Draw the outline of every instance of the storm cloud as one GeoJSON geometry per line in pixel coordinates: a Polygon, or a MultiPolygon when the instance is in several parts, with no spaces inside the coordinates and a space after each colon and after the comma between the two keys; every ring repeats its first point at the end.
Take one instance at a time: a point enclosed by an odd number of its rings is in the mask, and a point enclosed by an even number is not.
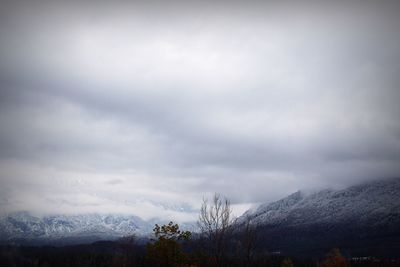
{"type": "Polygon", "coordinates": [[[270,201],[299,189],[345,186],[367,180],[400,176],[400,54],[399,50],[400,6],[394,1],[336,1],[245,1],[224,1],[216,3],[200,1],[95,2],[60,1],[3,1],[0,10],[0,212],[24,210],[40,213],[56,213],[105,212],[134,213],[146,219],[157,217],[186,221],[194,219],[202,197],[219,191],[231,200],[238,213],[253,203],[270,201]]]}

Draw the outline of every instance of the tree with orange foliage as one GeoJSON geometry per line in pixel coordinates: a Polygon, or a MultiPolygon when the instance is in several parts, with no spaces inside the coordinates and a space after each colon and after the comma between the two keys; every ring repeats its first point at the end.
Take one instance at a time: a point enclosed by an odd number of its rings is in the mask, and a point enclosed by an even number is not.
{"type": "Polygon", "coordinates": [[[335,248],[329,252],[324,260],[318,264],[318,267],[348,267],[349,265],[347,261],[341,254],[339,249],[335,248]]]}

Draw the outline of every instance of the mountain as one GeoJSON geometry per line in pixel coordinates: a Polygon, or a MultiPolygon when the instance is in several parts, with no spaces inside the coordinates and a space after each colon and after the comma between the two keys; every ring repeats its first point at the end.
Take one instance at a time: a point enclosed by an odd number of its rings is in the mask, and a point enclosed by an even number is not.
{"type": "Polygon", "coordinates": [[[3,215],[0,219],[0,244],[30,244],[34,245],[41,244],[55,244],[59,245],[83,243],[91,242],[101,240],[113,240],[124,236],[128,236],[133,234],[142,236],[151,232],[154,224],[145,221],[136,216],[118,215],[85,214],[77,215],[56,215],[40,217],[36,217],[27,212],[17,212],[6,215],[3,215]]]}
{"type": "Polygon", "coordinates": [[[400,250],[400,178],[376,181],[362,184],[339,190],[324,190],[312,193],[296,192],[278,201],[261,205],[256,209],[248,211],[238,219],[239,229],[248,219],[257,230],[258,241],[269,250],[299,255],[314,255],[323,254],[331,248],[338,247],[353,255],[378,255],[387,256],[396,255],[400,250]]]}
{"type": "MultiPolygon", "coordinates": [[[[237,229],[241,230],[247,219],[257,229],[257,248],[293,255],[304,256],[316,256],[323,255],[332,248],[339,247],[345,255],[358,256],[383,256],[392,257],[400,254],[400,179],[387,179],[362,184],[339,190],[323,190],[313,193],[298,191],[278,201],[264,204],[253,210],[248,211],[238,219],[236,223],[237,229]]],[[[86,243],[102,240],[114,240],[124,236],[133,235],[143,237],[152,232],[155,221],[145,221],[135,216],[108,214],[57,215],[38,217],[26,212],[18,212],[0,216],[0,244],[18,244],[41,245],[45,244],[60,245],[86,243]]],[[[184,229],[192,229],[191,224],[179,224],[184,229]]],[[[166,222],[156,221],[161,224],[166,222]]]]}

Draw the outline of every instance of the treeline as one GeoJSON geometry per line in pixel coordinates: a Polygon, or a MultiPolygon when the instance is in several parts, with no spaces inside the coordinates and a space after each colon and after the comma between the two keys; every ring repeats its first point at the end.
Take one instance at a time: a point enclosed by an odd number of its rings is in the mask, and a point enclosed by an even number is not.
{"type": "Polygon", "coordinates": [[[0,248],[0,266],[4,267],[35,266],[48,267],[52,266],[67,267],[132,267],[136,266],[149,267],[281,267],[374,267],[386,266],[391,267],[400,266],[399,262],[389,261],[385,262],[370,258],[348,259],[344,257],[338,249],[333,249],[324,257],[320,259],[310,259],[290,257],[292,255],[283,255],[279,252],[270,252],[260,245],[260,239],[257,227],[250,220],[236,221],[232,218],[230,202],[216,193],[211,200],[204,199],[200,212],[198,223],[199,232],[193,233],[180,229],[179,225],[172,222],[165,225],[156,224],[153,230],[155,236],[146,244],[142,244],[134,237],[126,237],[114,242],[97,242],[93,244],[55,248],[51,247],[26,247],[4,246],[0,248]]]}
{"type": "MultiPolygon", "coordinates": [[[[6,246],[0,247],[0,266],[5,267],[103,267],[162,267],[167,262],[174,264],[169,266],[194,267],[206,266],[213,267],[213,259],[209,258],[201,251],[192,252],[188,251],[184,251],[180,258],[173,260],[161,260],[149,257],[145,246],[130,244],[126,247],[127,244],[116,242],[98,242],[93,244],[87,245],[53,248],[55,247],[18,247],[6,246]]],[[[321,261],[309,259],[290,258],[286,256],[267,254],[262,255],[258,255],[251,261],[249,265],[244,265],[242,257],[235,255],[227,255],[226,260],[223,266],[230,267],[260,266],[277,267],[338,267],[342,266],[353,267],[400,267],[399,262],[368,260],[359,261],[345,260],[344,262],[335,260],[335,258],[324,257],[321,261]]]]}

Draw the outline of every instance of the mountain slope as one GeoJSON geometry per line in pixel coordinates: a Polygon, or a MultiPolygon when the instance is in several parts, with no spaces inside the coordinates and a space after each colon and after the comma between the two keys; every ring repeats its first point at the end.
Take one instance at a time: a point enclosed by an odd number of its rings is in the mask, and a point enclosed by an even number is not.
{"type": "Polygon", "coordinates": [[[398,252],[400,247],[400,179],[390,179],[388,180],[376,181],[355,186],[340,190],[325,190],[307,194],[300,191],[278,201],[262,205],[256,209],[245,213],[238,221],[239,225],[248,220],[257,227],[260,241],[265,246],[273,250],[281,250],[296,254],[310,254],[323,253],[333,247],[341,247],[351,253],[371,254],[377,251],[381,254],[398,252]]]}
{"type": "Polygon", "coordinates": [[[33,216],[27,212],[18,212],[9,214],[0,218],[0,243],[11,244],[9,243],[56,244],[66,244],[88,242],[100,240],[110,240],[134,234],[141,235],[151,232],[152,224],[146,222],[135,216],[115,215],[84,214],[80,215],[58,215],[39,217],[33,216]]]}

